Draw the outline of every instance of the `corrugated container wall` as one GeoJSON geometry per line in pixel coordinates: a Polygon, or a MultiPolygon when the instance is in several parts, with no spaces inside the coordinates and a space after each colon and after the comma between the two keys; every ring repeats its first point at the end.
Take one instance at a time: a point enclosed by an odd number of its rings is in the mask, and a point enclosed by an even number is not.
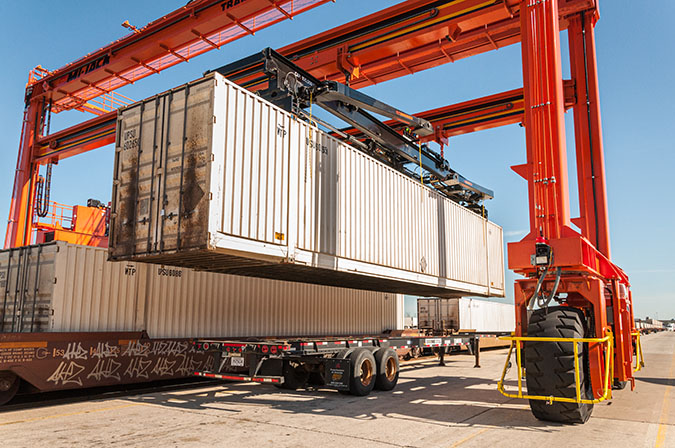
{"type": "Polygon", "coordinates": [[[442,328],[458,330],[493,331],[515,331],[515,310],[514,305],[485,300],[465,298],[455,299],[444,299],[440,298],[430,299],[419,298],[417,302],[418,318],[418,329],[434,329],[438,330],[442,328]]]}
{"type": "Polygon", "coordinates": [[[173,337],[304,336],[378,334],[384,331],[402,328],[402,296],[375,292],[194,271],[190,269],[129,262],[109,262],[106,249],[57,243],[0,251],[0,332],[147,331],[152,338],[173,337]]]}
{"type": "Polygon", "coordinates": [[[504,270],[501,228],[390,167],[324,133],[214,73],[192,83],[119,110],[112,212],[110,259],[146,261],[244,275],[430,296],[456,297],[465,295],[504,296],[504,270]]]}

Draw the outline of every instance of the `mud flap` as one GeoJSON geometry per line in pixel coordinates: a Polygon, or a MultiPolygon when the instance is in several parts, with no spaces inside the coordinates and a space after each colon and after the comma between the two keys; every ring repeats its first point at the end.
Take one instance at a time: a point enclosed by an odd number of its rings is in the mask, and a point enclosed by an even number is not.
{"type": "Polygon", "coordinates": [[[351,371],[351,365],[349,359],[327,359],[323,362],[325,367],[324,376],[325,385],[332,388],[343,391],[349,391],[349,382],[351,371]]]}

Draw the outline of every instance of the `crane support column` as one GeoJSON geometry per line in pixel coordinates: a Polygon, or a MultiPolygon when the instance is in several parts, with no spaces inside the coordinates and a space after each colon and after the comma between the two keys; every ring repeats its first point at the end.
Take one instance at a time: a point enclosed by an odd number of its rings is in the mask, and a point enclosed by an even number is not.
{"type": "Polygon", "coordinates": [[[604,256],[611,260],[606,186],[598,84],[594,26],[597,19],[595,11],[578,13],[570,19],[568,31],[571,66],[571,73],[576,86],[577,103],[574,107],[574,122],[580,209],[580,217],[572,220],[581,230],[582,235],[588,239],[604,256]]]}
{"type": "Polygon", "coordinates": [[[533,240],[540,236],[550,240],[569,235],[570,214],[569,209],[567,167],[564,120],[565,102],[561,66],[558,8],[558,0],[541,1],[525,0],[521,3],[522,52],[525,108],[524,117],[527,147],[527,163],[513,168],[528,181],[529,187],[530,223],[530,233],[525,240],[533,240]]]}
{"type": "MultiPolygon", "coordinates": [[[[39,123],[43,114],[43,108],[40,100],[31,99],[27,104],[24,113],[13,191],[10,207],[7,232],[5,238],[4,248],[17,247],[30,244],[32,229],[32,198],[35,174],[32,153],[33,146],[39,134],[39,123]]],[[[27,88],[27,99],[31,95],[32,88],[27,88]]]]}

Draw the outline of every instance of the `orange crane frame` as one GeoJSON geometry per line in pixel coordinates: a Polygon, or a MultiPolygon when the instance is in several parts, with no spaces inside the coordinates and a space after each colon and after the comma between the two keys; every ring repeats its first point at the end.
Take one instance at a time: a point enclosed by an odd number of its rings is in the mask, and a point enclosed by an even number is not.
{"type": "MultiPolygon", "coordinates": [[[[634,382],[632,368],[635,327],[630,286],[627,275],[611,261],[606,188],[599,101],[594,29],[599,16],[597,0],[409,0],[278,50],[318,79],[338,80],[359,88],[521,42],[524,88],[419,114],[431,121],[436,131],[432,139],[442,143],[450,136],[521,121],[526,129],[527,163],[511,167],[528,182],[530,233],[522,240],[508,245],[508,267],[526,277],[515,284],[516,337],[527,334],[527,308],[536,288],[540,272],[531,260],[537,244],[546,245],[556,256],[550,267],[562,269],[558,292],[567,294],[564,303],[589,311],[598,338],[612,331],[615,345],[613,364],[614,380],[634,382]],[[570,215],[563,111],[573,108],[580,211],[578,219],[570,215]],[[572,80],[562,81],[560,30],[568,29],[572,80]]],[[[9,224],[5,247],[29,244],[35,180],[38,166],[115,142],[115,109],[104,110],[90,102],[101,94],[111,96],[117,88],[257,30],[326,2],[322,0],[275,1],[271,0],[222,1],[198,0],[55,72],[34,71],[26,90],[26,105],[9,224]],[[51,135],[43,135],[47,113],[70,109],[88,110],[100,115],[95,118],[51,135]]],[[[601,398],[606,356],[601,344],[590,343],[590,370],[594,397],[601,398]]],[[[263,88],[255,73],[242,73],[235,81],[253,90],[263,88]]],[[[541,279],[544,290],[555,289],[553,276],[541,279]]]]}

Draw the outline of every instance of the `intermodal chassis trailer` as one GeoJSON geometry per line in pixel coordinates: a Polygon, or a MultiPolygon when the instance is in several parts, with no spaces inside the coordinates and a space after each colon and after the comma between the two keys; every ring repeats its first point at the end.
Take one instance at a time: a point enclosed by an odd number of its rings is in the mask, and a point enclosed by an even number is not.
{"type": "MultiPolygon", "coordinates": [[[[365,349],[375,358],[379,358],[378,350],[389,348],[396,351],[398,356],[388,363],[395,376],[393,387],[398,377],[398,357],[408,354],[412,350],[422,354],[437,353],[441,355],[469,347],[478,358],[480,341],[502,333],[461,333],[448,337],[386,337],[314,338],[271,340],[245,338],[232,340],[197,340],[173,338],[149,338],[145,332],[72,332],[56,333],[44,332],[40,333],[0,333],[0,405],[7,403],[18,393],[33,393],[104,386],[116,386],[165,380],[187,378],[193,375],[216,379],[272,383],[287,388],[301,388],[307,384],[324,386],[350,392],[348,377],[355,370],[351,365],[351,354],[358,349],[365,349]],[[324,380],[326,371],[337,376],[324,380]]],[[[371,363],[373,379],[387,369],[381,370],[371,363]]]]}
{"type": "Polygon", "coordinates": [[[509,334],[505,332],[462,332],[450,336],[430,337],[417,336],[350,338],[307,338],[288,340],[247,341],[198,339],[192,342],[197,353],[209,353],[213,362],[210,369],[196,370],[194,376],[231,381],[270,383],[285,389],[297,389],[309,386],[332,388],[358,396],[368,395],[373,389],[390,390],[396,386],[399,374],[399,356],[412,350],[422,353],[431,352],[438,354],[443,366],[443,355],[467,347],[475,356],[475,366],[479,368],[480,339],[509,334]]]}

